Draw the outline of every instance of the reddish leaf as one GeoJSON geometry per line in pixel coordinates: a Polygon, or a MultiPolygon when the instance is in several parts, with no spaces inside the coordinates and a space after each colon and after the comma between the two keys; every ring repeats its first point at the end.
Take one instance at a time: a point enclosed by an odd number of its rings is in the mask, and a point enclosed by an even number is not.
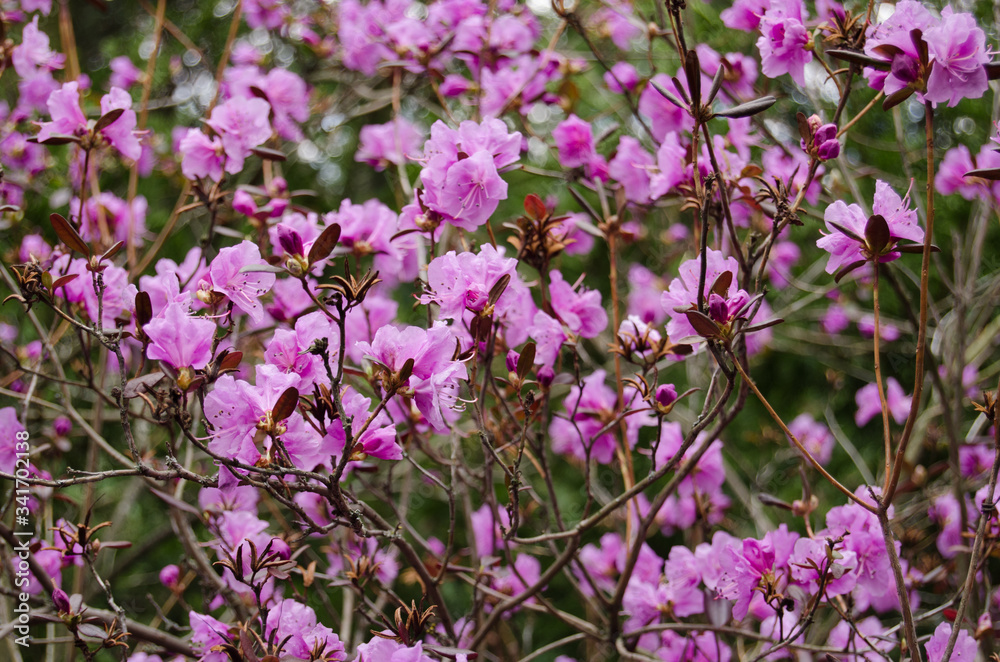
{"type": "Polygon", "coordinates": [[[835,282],[839,283],[841,279],[847,275],[854,270],[865,264],[867,262],[864,260],[859,260],[848,265],[839,270],[835,275],[835,282]]]}
{"type": "Polygon", "coordinates": [[[107,250],[101,257],[101,261],[110,260],[124,247],[125,243],[124,241],[119,241],[107,250]]]}
{"type": "MultiPolygon", "coordinates": [[[[35,142],[45,145],[62,145],[70,143],[80,143],[80,138],[76,136],[67,134],[52,134],[50,137],[43,141],[38,141],[35,138],[35,142]]],[[[30,142],[33,139],[29,139],[30,142]]]]}
{"type": "Polygon", "coordinates": [[[94,131],[98,132],[106,128],[119,119],[124,112],[125,108],[117,108],[109,111],[100,117],[95,124],[94,131]]]}
{"type": "Polygon", "coordinates": [[[534,342],[528,342],[520,354],[516,367],[516,373],[521,380],[525,379],[533,365],[536,353],[536,346],[534,342]]]}
{"type": "Polygon", "coordinates": [[[897,91],[886,97],[883,103],[883,110],[887,111],[900,104],[911,96],[915,91],[912,87],[907,87],[897,91]]]}
{"type": "Polygon", "coordinates": [[[59,278],[54,281],[51,286],[50,290],[54,292],[58,288],[64,286],[79,276],[79,274],[71,274],[59,278]]]}
{"type": "Polygon", "coordinates": [[[1000,168],[988,168],[984,169],[978,169],[967,172],[964,176],[967,177],[976,177],[991,180],[993,181],[1000,180],[1000,168]]]}
{"type": "Polygon", "coordinates": [[[150,298],[148,293],[144,291],[137,292],[135,300],[135,314],[137,322],[141,328],[152,319],[152,311],[150,298]]]}
{"type": "Polygon", "coordinates": [[[731,271],[723,271],[718,277],[709,290],[709,294],[714,293],[725,299],[732,283],[733,275],[731,271]]]}
{"type": "Polygon", "coordinates": [[[538,195],[532,193],[527,195],[524,200],[524,207],[527,217],[533,220],[542,220],[546,218],[548,213],[544,203],[538,195]]]}
{"type": "Polygon", "coordinates": [[[50,221],[59,239],[69,248],[85,256],[90,257],[91,253],[89,248],[77,231],[73,227],[64,217],[57,213],[50,214],[50,221]]]}
{"type": "Polygon", "coordinates": [[[312,265],[327,258],[332,252],[339,241],[341,233],[341,228],[338,223],[333,223],[326,228],[316,240],[310,249],[308,257],[309,264],[312,265]]]}
{"type": "Polygon", "coordinates": [[[721,330],[717,323],[705,314],[695,310],[687,310],[686,314],[688,321],[699,335],[705,338],[717,338],[721,336],[721,330]]]}
{"type": "Polygon", "coordinates": [[[879,70],[888,71],[892,64],[888,61],[877,59],[860,52],[842,49],[831,49],[824,52],[837,59],[867,67],[871,67],[879,70]]]}
{"type": "Polygon", "coordinates": [[[510,274],[504,274],[498,279],[489,292],[489,305],[494,306],[507,287],[511,279],[510,274]]]}
{"type": "Polygon", "coordinates": [[[298,403],[299,393],[295,387],[290,387],[281,394],[272,411],[272,416],[274,421],[279,421],[287,419],[295,410],[298,403]]]}
{"type": "Polygon", "coordinates": [[[407,382],[412,374],[414,363],[414,358],[409,358],[402,366],[399,372],[399,380],[401,384],[407,382]]]}
{"type": "Polygon", "coordinates": [[[689,50],[684,59],[684,68],[689,90],[692,98],[696,103],[700,103],[702,99],[701,90],[701,76],[700,65],[697,53],[693,50],[689,50]]]}
{"type": "Polygon", "coordinates": [[[237,369],[244,353],[237,351],[227,353],[222,357],[221,357],[218,363],[220,371],[228,371],[237,369]]]}
{"type": "Polygon", "coordinates": [[[868,219],[865,229],[865,240],[870,250],[876,255],[881,255],[886,247],[891,242],[891,235],[885,218],[879,214],[874,214],[868,219]]]}
{"type": "Polygon", "coordinates": [[[812,137],[807,118],[802,112],[797,112],[796,117],[797,125],[801,139],[808,144],[811,141],[812,137]]]}

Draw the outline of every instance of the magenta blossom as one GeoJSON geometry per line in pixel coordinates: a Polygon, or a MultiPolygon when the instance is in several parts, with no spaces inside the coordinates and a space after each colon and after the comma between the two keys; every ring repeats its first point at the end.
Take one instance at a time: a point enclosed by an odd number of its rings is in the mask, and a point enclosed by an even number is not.
{"type": "Polygon", "coordinates": [[[601,464],[609,464],[613,458],[617,440],[610,430],[605,430],[607,424],[615,415],[617,397],[614,391],[605,384],[606,373],[602,370],[596,370],[583,380],[583,387],[573,386],[563,403],[565,416],[555,416],[549,428],[553,451],[583,460],[591,457],[601,464]]]}
{"type": "Polygon", "coordinates": [[[499,170],[514,163],[519,157],[521,138],[520,133],[510,133],[503,121],[488,117],[480,124],[465,120],[456,131],[438,120],[431,128],[431,136],[424,146],[424,168],[420,174],[424,188],[419,194],[422,207],[437,214],[440,218],[468,231],[473,231],[486,222],[496,209],[500,201],[507,198],[507,183],[499,176],[499,170]]]}
{"type": "MultiPolygon", "coordinates": [[[[897,424],[904,424],[909,414],[912,396],[906,394],[899,382],[894,377],[889,377],[886,381],[886,398],[890,415],[897,424]]],[[[881,413],[881,406],[879,398],[877,384],[872,383],[860,388],[856,395],[856,402],[858,406],[858,410],[855,416],[855,420],[858,427],[864,427],[872,418],[881,413]]]]}
{"type": "Polygon", "coordinates": [[[250,99],[232,99],[214,108],[206,124],[218,134],[227,159],[226,172],[236,173],[242,170],[244,161],[252,149],[259,146],[271,137],[272,130],[269,118],[271,107],[267,101],[259,98],[250,99]]]}
{"type": "MultiPolygon", "coordinates": [[[[926,645],[927,656],[929,662],[942,662],[948,641],[952,633],[953,624],[942,622],[937,627],[934,633],[926,645]]],[[[958,634],[954,648],[950,659],[956,662],[974,662],[977,657],[978,646],[975,639],[963,628],[958,634]]]]}
{"type": "Polygon", "coordinates": [[[355,161],[366,163],[372,166],[378,171],[382,171],[390,164],[403,165],[408,155],[416,155],[420,148],[421,131],[403,117],[398,117],[393,121],[378,125],[367,125],[361,128],[359,135],[359,146],[355,156],[355,161]]]}
{"type": "MultiPolygon", "coordinates": [[[[478,255],[467,252],[456,255],[453,251],[434,259],[428,267],[427,280],[431,292],[420,298],[421,304],[436,303],[440,306],[438,315],[440,319],[459,319],[466,309],[479,313],[487,308],[490,291],[505,274],[512,279],[518,278],[516,273],[517,259],[506,257],[489,243],[482,246],[478,255]]],[[[513,298],[504,291],[495,303],[498,315],[506,310],[513,298]]]]}
{"type": "Polygon", "coordinates": [[[570,331],[585,338],[593,338],[600,334],[606,327],[608,323],[607,314],[601,304],[601,295],[597,290],[576,289],[564,280],[560,272],[553,269],[550,273],[550,288],[552,309],[562,322],[568,327],[570,331]]]}
{"type": "Polygon", "coordinates": [[[222,248],[211,264],[207,276],[200,289],[199,298],[213,298],[204,292],[213,292],[223,295],[235,304],[237,308],[248,314],[255,323],[261,323],[264,313],[259,298],[270,290],[276,279],[274,273],[260,272],[242,272],[243,268],[267,263],[261,258],[258,246],[249,241],[243,241],[238,246],[222,248]]]}
{"type": "MultiPolygon", "coordinates": [[[[725,257],[721,251],[708,249],[706,257],[706,274],[704,290],[704,301],[710,316],[714,321],[723,326],[731,323],[749,301],[750,297],[746,291],[738,288],[737,281],[738,265],[734,257],[725,257]],[[728,272],[729,284],[721,293],[713,293],[711,289],[719,278],[728,272]]],[[[667,328],[668,337],[677,338],[699,335],[688,319],[686,311],[697,309],[698,297],[697,292],[700,279],[701,259],[697,257],[686,261],[679,268],[679,278],[675,278],[670,284],[668,290],[661,295],[661,306],[670,318],[667,328]]]]}
{"type": "MultiPolygon", "coordinates": [[[[38,123],[40,128],[37,138],[39,142],[44,142],[55,135],[69,135],[81,138],[88,135],[91,130],[80,106],[78,82],[72,81],[63,84],[61,88],[52,92],[49,96],[46,104],[50,113],[51,121],[38,123]]],[[[113,110],[123,109],[123,113],[114,121],[99,130],[99,134],[112,146],[129,159],[138,160],[141,154],[141,148],[134,131],[137,121],[135,112],[131,109],[132,101],[128,93],[120,88],[112,88],[110,92],[101,99],[101,110],[104,115],[113,110]]]]}
{"type": "Polygon", "coordinates": [[[810,39],[809,34],[804,25],[805,15],[801,0],[774,0],[763,15],[759,27],[762,36],[756,42],[761,54],[761,73],[770,78],[775,78],[787,72],[800,87],[805,87],[804,66],[813,58],[808,46],[810,39]]]}
{"type": "Polygon", "coordinates": [[[597,158],[591,124],[579,118],[575,114],[571,114],[567,119],[559,123],[552,132],[553,137],[558,150],[560,164],[567,168],[576,168],[586,166],[597,158]]]}
{"type": "Polygon", "coordinates": [[[171,303],[164,309],[161,317],[154,318],[143,329],[152,342],[148,350],[148,358],[156,360],[161,360],[178,369],[187,367],[203,369],[212,358],[212,349],[216,324],[208,319],[191,316],[183,303],[171,303]]]}
{"type": "Polygon", "coordinates": [[[412,397],[419,411],[424,415],[435,430],[446,431],[445,416],[451,417],[457,404],[459,382],[468,376],[464,363],[451,360],[455,347],[455,336],[445,323],[438,322],[430,330],[412,326],[401,330],[391,326],[382,326],[376,333],[371,343],[359,342],[355,345],[368,357],[384,367],[383,381],[387,386],[392,385],[409,359],[413,359],[412,371],[406,382],[398,387],[398,393],[412,397]]]}
{"type": "Polygon", "coordinates": [[[927,88],[923,98],[936,103],[947,102],[949,107],[953,107],[963,98],[980,99],[988,88],[987,74],[984,66],[992,58],[985,44],[985,32],[977,27],[975,18],[969,13],[955,13],[949,5],[943,9],[940,22],[926,31],[924,36],[933,65],[927,80],[927,88]]]}
{"type": "Polygon", "coordinates": [[[870,219],[866,217],[860,206],[855,204],[848,205],[839,200],[827,207],[824,217],[829,232],[817,241],[817,245],[831,254],[826,266],[826,272],[833,274],[847,267],[857,266],[866,261],[888,262],[899,258],[901,254],[896,245],[901,238],[920,243],[924,238],[924,231],[917,223],[917,212],[909,208],[908,194],[902,198],[885,182],[877,180],[873,211],[875,216],[881,216],[888,229],[888,239],[883,246],[872,246],[866,232],[870,219]]]}

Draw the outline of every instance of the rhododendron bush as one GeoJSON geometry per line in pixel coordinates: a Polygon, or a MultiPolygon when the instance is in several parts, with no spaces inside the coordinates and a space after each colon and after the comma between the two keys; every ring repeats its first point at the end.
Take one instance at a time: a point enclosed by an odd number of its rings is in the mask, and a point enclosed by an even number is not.
{"type": "Polygon", "coordinates": [[[634,1],[392,0],[88,3],[0,0],[0,272],[6,297],[0,312],[0,628],[4,660],[277,661],[292,660],[979,660],[996,659],[999,429],[996,425],[999,168],[993,9],[980,3],[747,0],[634,1]]]}

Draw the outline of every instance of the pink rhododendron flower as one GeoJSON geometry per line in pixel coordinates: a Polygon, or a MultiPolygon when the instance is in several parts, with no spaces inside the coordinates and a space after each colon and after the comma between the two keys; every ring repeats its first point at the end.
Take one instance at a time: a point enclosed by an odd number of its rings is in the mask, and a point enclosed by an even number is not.
{"type": "Polygon", "coordinates": [[[268,292],[277,279],[273,273],[261,272],[242,272],[243,267],[265,264],[256,245],[249,241],[243,241],[239,245],[221,249],[211,264],[205,282],[200,289],[220,293],[234,303],[236,307],[248,314],[255,323],[263,321],[263,310],[259,298],[268,292]]]}
{"type": "Polygon", "coordinates": [[[549,435],[552,441],[552,447],[555,452],[572,456],[579,460],[584,460],[590,457],[603,464],[611,463],[616,445],[615,435],[610,430],[601,432],[615,414],[617,397],[614,391],[605,384],[606,373],[602,370],[595,370],[592,374],[583,379],[583,388],[573,386],[563,402],[566,417],[554,417],[549,429],[549,435]]]}
{"type": "Polygon", "coordinates": [[[590,123],[579,118],[575,114],[571,114],[567,119],[559,123],[551,132],[558,150],[559,162],[564,168],[576,168],[588,165],[597,157],[594,144],[594,138],[590,123]]]}
{"type": "Polygon", "coordinates": [[[637,204],[646,204],[650,202],[650,171],[655,162],[652,156],[644,149],[636,138],[623,135],[620,139],[616,154],[608,163],[608,173],[611,178],[619,182],[624,190],[626,199],[637,204]]]}
{"type": "Polygon", "coordinates": [[[460,362],[451,360],[455,346],[455,337],[447,326],[438,321],[430,330],[411,326],[401,330],[391,326],[384,326],[377,331],[371,343],[357,342],[357,347],[368,357],[379,363],[391,374],[397,374],[409,358],[414,360],[412,371],[407,383],[413,392],[414,400],[419,410],[436,430],[442,431],[446,429],[444,419],[457,403],[458,382],[467,377],[466,366],[460,362]]]}
{"type": "Polygon", "coordinates": [[[181,168],[185,177],[192,180],[202,177],[208,177],[215,181],[221,181],[224,169],[228,172],[224,148],[220,137],[210,137],[200,130],[191,128],[187,130],[179,145],[179,150],[182,156],[181,168]]]}
{"type": "MultiPolygon", "coordinates": [[[[89,132],[87,120],[80,107],[79,98],[79,82],[71,81],[51,93],[46,102],[52,121],[39,123],[40,130],[37,137],[39,142],[43,142],[57,134],[81,137],[89,132]]],[[[114,147],[129,159],[138,160],[141,154],[139,142],[134,132],[137,122],[135,112],[131,109],[132,101],[128,93],[119,88],[112,88],[110,92],[101,99],[101,107],[102,115],[117,109],[124,109],[122,115],[100,130],[101,135],[114,147]]]]}
{"type": "MultiPolygon", "coordinates": [[[[457,255],[452,251],[433,260],[428,267],[427,281],[431,292],[420,298],[421,304],[436,303],[440,306],[438,316],[441,320],[461,318],[465,310],[481,313],[487,305],[491,289],[505,275],[513,279],[518,277],[516,273],[517,259],[507,258],[489,243],[482,246],[478,255],[466,252],[457,255]]],[[[505,291],[496,302],[496,312],[501,315],[513,299],[505,291]]]]}
{"type": "Polygon", "coordinates": [[[29,79],[39,74],[39,69],[48,71],[62,68],[65,61],[65,55],[50,50],[50,41],[48,36],[38,28],[39,17],[35,16],[23,29],[20,44],[16,45],[11,56],[11,61],[18,76],[29,79]]]}
{"type": "Polygon", "coordinates": [[[626,90],[632,92],[639,82],[639,75],[635,68],[628,62],[621,61],[614,64],[609,71],[603,75],[605,83],[612,92],[621,94],[626,90]]]}
{"type": "Polygon", "coordinates": [[[234,174],[242,170],[245,159],[253,148],[258,147],[271,137],[272,130],[269,118],[271,107],[267,101],[259,98],[232,99],[214,108],[206,124],[218,133],[227,158],[225,170],[234,174]]]}
{"type": "MultiPolygon", "coordinates": [[[[933,635],[926,643],[926,650],[929,662],[942,662],[948,641],[952,633],[953,625],[943,621],[936,628],[933,635]]],[[[958,634],[950,660],[957,662],[973,662],[977,657],[978,646],[975,639],[963,628],[958,634]]]]}
{"type": "Polygon", "coordinates": [[[112,58],[109,64],[112,73],[110,77],[110,83],[113,87],[117,87],[126,90],[141,79],[144,74],[142,70],[135,66],[131,59],[125,55],[112,58]]]}
{"type": "Polygon", "coordinates": [[[563,279],[560,272],[554,270],[549,273],[551,304],[554,312],[570,331],[585,338],[593,338],[600,334],[608,324],[607,314],[602,305],[600,292],[595,290],[575,289],[563,279]]]}
{"type": "Polygon", "coordinates": [[[175,368],[191,367],[197,369],[203,369],[211,359],[216,324],[208,319],[191,316],[186,306],[180,303],[171,303],[162,311],[162,316],[155,318],[142,328],[152,342],[147,353],[150,359],[165,361],[175,368]]]}
{"type": "MultiPolygon", "coordinates": [[[[728,324],[750,299],[749,294],[737,286],[738,263],[734,257],[725,257],[721,251],[708,249],[706,260],[705,299],[711,317],[721,325],[728,324]],[[711,289],[717,280],[724,272],[729,272],[732,277],[731,281],[723,296],[711,293],[711,289]]],[[[700,277],[701,259],[697,257],[686,261],[679,268],[679,278],[673,279],[668,289],[661,297],[661,306],[671,320],[667,326],[668,336],[674,339],[698,335],[685,314],[677,309],[689,310],[697,307],[697,293],[700,277]]]]}
{"type": "Polygon", "coordinates": [[[264,629],[265,635],[269,637],[273,635],[276,641],[285,642],[282,651],[282,657],[306,661],[316,659],[311,655],[314,650],[322,651],[324,660],[346,660],[343,646],[337,634],[327,627],[317,622],[317,618],[313,609],[293,599],[284,599],[271,608],[267,615],[267,621],[264,629]]]}
{"type": "MultiPolygon", "coordinates": [[[[861,388],[856,395],[856,402],[858,406],[858,410],[855,416],[855,421],[858,427],[863,427],[874,417],[881,413],[881,407],[878,392],[877,384],[871,383],[861,388]]],[[[911,404],[911,396],[906,395],[902,387],[895,378],[889,377],[886,381],[886,398],[890,415],[897,424],[903,424],[908,417],[911,404]]]]}
{"type": "Polygon", "coordinates": [[[909,209],[909,194],[902,198],[885,182],[877,180],[872,213],[882,216],[889,228],[890,240],[879,255],[873,255],[867,243],[847,235],[834,225],[838,225],[864,240],[868,220],[860,206],[855,204],[848,205],[839,200],[827,207],[824,217],[829,232],[817,241],[817,245],[831,254],[826,266],[826,272],[832,274],[855,263],[876,259],[880,262],[888,262],[899,258],[901,253],[894,249],[897,241],[903,239],[921,243],[924,238],[924,231],[917,223],[916,211],[909,209]]]}
{"type": "Polygon", "coordinates": [[[812,58],[811,51],[805,48],[811,37],[804,25],[805,13],[801,0],[774,0],[762,16],[759,28],[762,34],[756,43],[761,55],[761,73],[773,79],[787,72],[799,86],[805,87],[804,67],[812,58]]]}
{"type": "Polygon", "coordinates": [[[927,44],[929,55],[933,65],[927,80],[927,88],[923,98],[936,103],[948,102],[948,106],[955,106],[963,98],[976,99],[981,98],[989,86],[984,65],[992,59],[985,45],[985,32],[977,27],[975,18],[969,13],[955,13],[949,4],[942,11],[940,22],[924,32],[923,37],[927,44]]]}
{"type": "Polygon", "coordinates": [[[757,30],[763,15],[771,6],[770,0],[735,0],[730,7],[725,9],[721,12],[720,17],[724,24],[728,27],[749,32],[757,30]]]}
{"type": "Polygon", "coordinates": [[[826,426],[817,422],[810,414],[804,413],[798,416],[789,423],[789,429],[812,456],[821,464],[827,464],[832,454],[834,443],[834,438],[826,426]]]}
{"type": "Polygon", "coordinates": [[[499,176],[499,169],[512,164],[519,158],[521,135],[517,133],[510,134],[502,120],[488,118],[479,124],[469,121],[462,122],[458,130],[451,129],[438,120],[431,128],[431,137],[424,145],[424,167],[421,173],[421,179],[424,186],[421,199],[423,205],[458,227],[471,231],[484,224],[507,194],[507,183],[499,176]]]}
{"type": "Polygon", "coordinates": [[[377,171],[382,171],[390,164],[400,165],[405,163],[407,156],[418,154],[422,135],[418,128],[402,117],[398,117],[393,121],[378,125],[373,124],[362,127],[359,134],[359,146],[355,156],[355,161],[366,163],[373,166],[377,171]]]}

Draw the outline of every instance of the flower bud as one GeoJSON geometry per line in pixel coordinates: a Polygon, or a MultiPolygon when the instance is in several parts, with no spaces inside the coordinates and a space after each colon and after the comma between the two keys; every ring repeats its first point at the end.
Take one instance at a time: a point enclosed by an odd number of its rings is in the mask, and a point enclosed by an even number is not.
{"type": "Polygon", "coordinates": [[[659,386],[658,386],[655,392],[655,398],[658,404],[664,407],[668,407],[676,401],[678,397],[675,386],[672,384],[664,384],[659,386]]]}
{"type": "Polygon", "coordinates": [[[555,376],[553,369],[549,366],[543,366],[536,371],[536,376],[539,384],[543,389],[547,389],[551,385],[554,380],[555,376]]]}
{"type": "Polygon", "coordinates": [[[709,298],[709,315],[712,319],[721,324],[725,324],[728,320],[729,314],[728,306],[725,300],[718,294],[712,293],[709,298]]]}
{"type": "Polygon", "coordinates": [[[64,416],[60,416],[53,420],[53,430],[56,436],[61,437],[68,436],[72,429],[72,423],[68,417],[64,416]]]}
{"type": "Polygon", "coordinates": [[[55,588],[52,593],[52,599],[59,613],[71,613],[72,609],[68,594],[60,588],[55,588]]]}
{"type": "Polygon", "coordinates": [[[180,577],[180,570],[178,566],[173,564],[171,564],[164,567],[159,574],[159,580],[164,587],[172,589],[178,584],[180,577]]]}
{"type": "Polygon", "coordinates": [[[512,349],[507,352],[506,358],[506,367],[508,371],[512,372],[516,371],[518,361],[520,357],[519,353],[512,349]]]}

